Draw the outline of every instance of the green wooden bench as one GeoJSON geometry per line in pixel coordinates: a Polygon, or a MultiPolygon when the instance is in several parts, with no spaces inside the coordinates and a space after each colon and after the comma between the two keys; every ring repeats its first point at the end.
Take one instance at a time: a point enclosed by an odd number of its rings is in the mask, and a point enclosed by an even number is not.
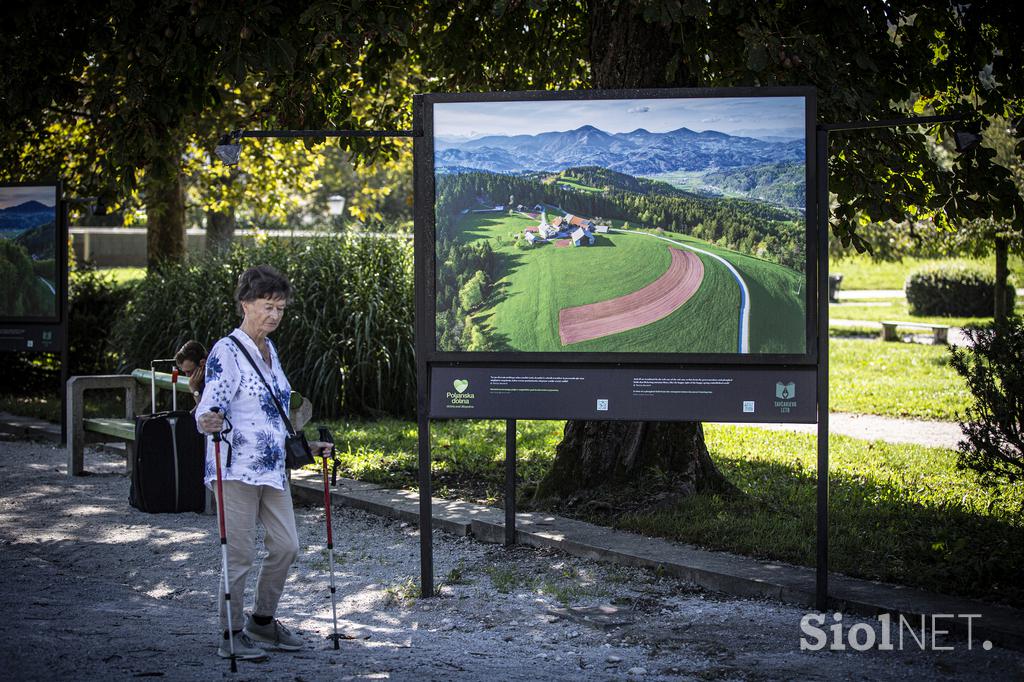
{"type": "MultiPolygon", "coordinates": [[[[152,400],[151,380],[155,383],[158,405],[163,391],[177,390],[180,409],[190,409],[194,404],[187,380],[181,376],[175,386],[170,373],[136,369],[129,375],[109,375],[75,376],[69,380],[67,390],[68,465],[67,472],[70,477],[84,474],[84,448],[87,443],[123,442],[125,446],[126,474],[130,475],[134,458],[135,420],[136,415],[150,412],[152,400]],[[122,390],[124,400],[124,415],[119,417],[84,417],[84,393],[94,390],[122,390]]],[[[290,418],[297,429],[301,429],[311,416],[311,403],[293,391],[290,406],[290,418]]],[[[162,409],[169,409],[171,401],[165,397],[162,409]]]]}

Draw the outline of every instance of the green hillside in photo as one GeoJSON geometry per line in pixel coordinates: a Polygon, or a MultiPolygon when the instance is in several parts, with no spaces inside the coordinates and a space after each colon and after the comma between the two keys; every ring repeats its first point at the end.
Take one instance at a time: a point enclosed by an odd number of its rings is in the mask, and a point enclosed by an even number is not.
{"type": "MultiPolygon", "coordinates": [[[[731,353],[736,351],[739,328],[740,288],[734,277],[720,261],[703,254],[697,254],[704,265],[704,278],[697,292],[683,305],[661,320],[626,331],[563,346],[557,332],[560,309],[594,303],[633,293],[657,280],[669,268],[671,243],[645,233],[599,235],[594,246],[561,248],[550,242],[525,248],[518,245],[514,236],[538,222],[526,216],[497,212],[469,214],[459,219],[455,233],[461,243],[489,241],[500,264],[490,296],[473,316],[499,350],[603,352],[662,352],[731,353]]],[[[665,234],[672,239],[721,256],[734,265],[747,281],[751,296],[750,340],[752,352],[804,352],[803,275],[782,266],[715,246],[685,235],[665,234]]]]}
{"type": "Polygon", "coordinates": [[[56,313],[56,295],[54,286],[53,259],[37,263],[32,260],[24,246],[12,240],[0,239],[0,316],[16,318],[29,317],[53,317],[56,313]],[[36,273],[45,269],[47,277],[36,273]]]}

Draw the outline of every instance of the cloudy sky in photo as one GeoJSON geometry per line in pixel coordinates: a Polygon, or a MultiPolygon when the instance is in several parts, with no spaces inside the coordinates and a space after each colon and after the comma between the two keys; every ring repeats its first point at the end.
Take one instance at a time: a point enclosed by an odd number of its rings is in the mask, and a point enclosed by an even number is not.
{"type": "Polygon", "coordinates": [[[0,187],[0,209],[4,209],[34,200],[51,207],[55,205],[55,190],[54,186],[42,187],[23,186],[25,187],[0,187]]]}
{"type": "Polygon", "coordinates": [[[544,132],[572,130],[590,124],[608,133],[628,132],[640,128],[653,132],[665,132],[684,127],[700,132],[712,130],[734,135],[767,135],[802,136],[805,120],[804,97],[720,97],[716,98],[680,98],[520,101],[438,103],[434,105],[434,134],[438,137],[452,139],[470,139],[488,135],[533,135],[544,132]]]}

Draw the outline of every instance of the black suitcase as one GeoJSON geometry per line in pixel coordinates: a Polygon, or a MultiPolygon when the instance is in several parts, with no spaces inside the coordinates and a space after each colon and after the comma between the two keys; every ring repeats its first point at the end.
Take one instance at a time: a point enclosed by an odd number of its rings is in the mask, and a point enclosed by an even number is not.
{"type": "MultiPolygon", "coordinates": [[[[134,507],[147,513],[204,512],[206,497],[204,483],[206,440],[197,430],[194,414],[173,409],[169,411],[136,417],[135,447],[129,503],[134,507]]],[[[176,408],[176,394],[172,392],[174,408],[176,408]]],[[[155,404],[155,383],[152,389],[155,404]]]]}

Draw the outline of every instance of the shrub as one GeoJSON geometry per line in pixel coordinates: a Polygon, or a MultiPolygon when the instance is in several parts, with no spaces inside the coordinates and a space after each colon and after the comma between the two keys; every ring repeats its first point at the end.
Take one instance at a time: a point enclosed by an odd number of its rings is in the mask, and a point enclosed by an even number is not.
{"type": "Polygon", "coordinates": [[[117,358],[109,342],[116,321],[121,318],[133,291],[133,283],[118,284],[113,277],[104,274],[91,267],[78,266],[69,276],[69,337],[70,375],[111,373],[117,369],[117,358]]]}
{"type": "MultiPolygon", "coordinates": [[[[962,316],[967,317],[990,317],[994,314],[995,282],[993,275],[977,267],[965,265],[928,265],[911,272],[906,281],[905,289],[909,310],[912,315],[962,316]]],[[[1008,310],[1013,310],[1015,294],[1013,283],[1009,282],[1006,289],[1008,310]]]]}
{"type": "Polygon", "coordinates": [[[959,444],[958,468],[974,470],[986,483],[993,483],[1002,478],[1009,482],[1024,481],[1024,355],[1024,325],[1019,317],[1011,317],[1005,323],[964,329],[971,343],[963,349],[952,349],[951,366],[964,378],[977,403],[967,409],[961,423],[966,439],[959,444]]]}
{"type": "Polygon", "coordinates": [[[205,254],[178,266],[169,265],[151,274],[138,286],[126,313],[116,328],[114,343],[122,351],[121,368],[148,367],[151,358],[170,357],[184,341],[194,338],[208,346],[240,324],[233,297],[238,276],[244,269],[263,262],[274,266],[290,279],[295,294],[282,325],[273,337],[292,387],[312,400],[316,414],[324,416],[393,414],[399,416],[412,415],[415,405],[412,251],[410,241],[392,238],[324,237],[292,243],[276,240],[246,249],[236,247],[223,255],[205,254]]]}

